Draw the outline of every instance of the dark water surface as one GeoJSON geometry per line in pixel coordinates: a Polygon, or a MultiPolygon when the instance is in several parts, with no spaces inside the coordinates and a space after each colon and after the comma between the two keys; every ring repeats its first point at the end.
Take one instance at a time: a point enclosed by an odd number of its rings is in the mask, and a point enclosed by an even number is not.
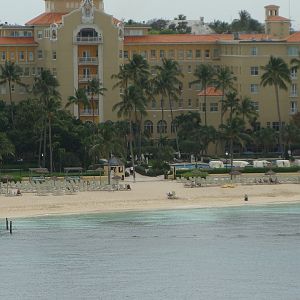
{"type": "Polygon", "coordinates": [[[286,299],[300,299],[300,204],[272,206],[183,210],[136,213],[127,213],[35,218],[14,220],[15,230],[11,237],[4,230],[4,219],[0,232],[0,299],[169,299],[286,299]]]}

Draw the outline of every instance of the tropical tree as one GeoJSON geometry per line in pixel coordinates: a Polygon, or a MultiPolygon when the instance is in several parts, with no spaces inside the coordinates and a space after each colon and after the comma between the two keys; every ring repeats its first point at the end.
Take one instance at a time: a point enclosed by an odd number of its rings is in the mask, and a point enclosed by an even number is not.
{"type": "Polygon", "coordinates": [[[277,110],[279,125],[279,149],[281,153],[282,157],[284,156],[282,144],[283,143],[282,132],[282,123],[280,106],[279,95],[279,89],[287,90],[287,84],[291,83],[290,74],[290,70],[287,64],[282,58],[278,57],[271,56],[267,64],[261,68],[265,71],[264,72],[261,77],[261,85],[264,87],[269,86],[273,86],[275,91],[275,95],[277,110]]]}
{"type": "Polygon", "coordinates": [[[171,115],[171,121],[174,125],[174,129],[176,144],[177,151],[180,158],[180,152],[176,125],[174,123],[173,102],[178,100],[181,93],[181,88],[182,83],[178,77],[183,77],[183,73],[180,69],[178,62],[174,61],[174,60],[162,58],[162,65],[157,67],[158,72],[165,82],[160,82],[160,84],[163,84],[161,92],[167,96],[171,115]]]}
{"type": "MultiPolygon", "coordinates": [[[[50,172],[54,171],[53,170],[53,160],[52,137],[52,120],[53,116],[56,112],[60,106],[61,102],[61,98],[60,94],[57,89],[59,86],[58,80],[56,78],[50,71],[45,69],[41,72],[40,76],[35,77],[34,82],[33,89],[33,93],[38,97],[43,113],[41,117],[43,125],[42,132],[44,132],[44,160],[46,156],[46,142],[47,126],[48,128],[49,150],[49,158],[50,172]]],[[[41,139],[42,141],[42,134],[41,139]]]]}
{"type": "Polygon", "coordinates": [[[196,80],[191,82],[191,84],[200,83],[203,91],[204,102],[205,110],[205,115],[204,124],[206,127],[207,123],[207,89],[213,82],[214,77],[215,75],[215,71],[214,67],[208,64],[201,64],[195,68],[197,69],[195,70],[194,75],[197,79],[196,80]]]}
{"type": "Polygon", "coordinates": [[[225,99],[223,105],[223,109],[225,114],[229,109],[229,118],[227,118],[231,121],[233,118],[234,114],[238,112],[239,108],[240,102],[239,98],[237,96],[237,92],[233,91],[226,93],[225,99]]]}
{"type": "Polygon", "coordinates": [[[220,67],[216,69],[216,80],[215,78],[216,89],[218,89],[222,91],[221,106],[221,114],[220,122],[221,126],[223,124],[224,110],[224,97],[226,93],[230,91],[234,91],[234,84],[237,78],[235,77],[228,66],[224,66],[226,67],[220,67]]]}
{"type": "Polygon", "coordinates": [[[251,121],[257,117],[258,115],[258,114],[252,100],[248,97],[245,97],[241,99],[237,110],[237,113],[241,115],[244,122],[245,122],[247,118],[248,121],[251,121]]]}
{"type": "Polygon", "coordinates": [[[78,89],[75,89],[75,94],[72,96],[70,96],[69,95],[67,104],[65,106],[66,108],[70,106],[71,105],[77,105],[78,113],[78,119],[80,119],[80,104],[81,104],[85,107],[89,107],[90,105],[85,89],[81,88],[78,89]]]}
{"type": "Polygon", "coordinates": [[[1,70],[0,77],[0,85],[8,83],[9,93],[9,98],[11,106],[11,118],[13,128],[14,126],[14,113],[13,108],[12,89],[12,85],[15,84],[26,88],[26,84],[22,83],[20,76],[21,76],[22,72],[22,68],[13,62],[9,61],[5,61],[5,65],[0,65],[1,70]]]}
{"type": "Polygon", "coordinates": [[[278,140],[278,135],[276,131],[272,128],[262,128],[259,130],[254,132],[254,140],[256,145],[260,146],[265,154],[271,151],[271,150],[277,142],[278,140]]]}
{"type": "Polygon", "coordinates": [[[117,110],[117,112],[118,117],[126,117],[129,123],[129,142],[130,150],[131,162],[133,169],[133,178],[135,182],[135,166],[134,162],[133,141],[133,129],[132,125],[133,121],[133,116],[135,108],[135,103],[138,101],[136,100],[141,98],[141,91],[138,87],[134,85],[130,85],[127,89],[125,89],[123,94],[121,96],[121,101],[117,103],[113,106],[113,111],[117,110]]]}
{"type": "Polygon", "coordinates": [[[103,87],[102,83],[99,79],[95,78],[91,79],[93,80],[88,81],[88,89],[91,94],[91,100],[92,114],[92,118],[94,125],[95,123],[95,96],[104,95],[104,93],[107,89],[103,87]]]}
{"type": "Polygon", "coordinates": [[[2,162],[3,158],[8,155],[13,155],[15,149],[13,144],[8,138],[6,134],[2,132],[0,132],[0,162],[2,162]]]}
{"type": "Polygon", "coordinates": [[[291,123],[286,125],[282,128],[282,135],[284,147],[284,154],[286,151],[285,152],[287,146],[288,148],[288,150],[291,151],[291,144],[299,141],[300,130],[295,124],[291,123]]]}

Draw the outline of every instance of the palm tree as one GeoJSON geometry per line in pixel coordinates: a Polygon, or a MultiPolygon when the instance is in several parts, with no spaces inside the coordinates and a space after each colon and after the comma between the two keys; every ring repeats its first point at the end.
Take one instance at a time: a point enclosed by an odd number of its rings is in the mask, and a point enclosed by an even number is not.
{"type": "Polygon", "coordinates": [[[13,155],[15,150],[15,148],[13,144],[7,137],[5,133],[1,132],[0,133],[0,162],[2,162],[4,156],[9,155],[13,155]]]}
{"type": "Polygon", "coordinates": [[[196,80],[191,82],[191,84],[200,83],[203,91],[204,93],[204,99],[205,113],[205,117],[204,124],[206,127],[207,123],[207,101],[206,97],[207,97],[206,91],[209,85],[213,83],[213,79],[215,75],[215,68],[208,64],[202,64],[198,66],[197,66],[195,71],[194,74],[194,76],[198,79],[196,80]]]}
{"type": "Polygon", "coordinates": [[[284,146],[284,154],[285,152],[286,146],[288,146],[288,150],[291,151],[291,144],[299,141],[299,138],[300,130],[297,126],[292,123],[283,127],[282,134],[284,146]]]}
{"type": "Polygon", "coordinates": [[[261,129],[255,132],[254,135],[255,143],[259,146],[263,148],[263,153],[266,154],[273,148],[276,143],[277,139],[278,141],[277,132],[272,128],[261,128],[261,129]]]}
{"type": "Polygon", "coordinates": [[[34,81],[33,90],[34,94],[39,97],[40,102],[43,115],[41,116],[43,125],[42,132],[44,132],[44,156],[43,158],[45,162],[46,154],[46,140],[47,128],[48,126],[49,149],[49,153],[50,159],[49,163],[50,167],[50,172],[54,171],[53,170],[53,163],[52,159],[53,155],[52,142],[52,120],[53,116],[57,110],[60,106],[61,102],[60,103],[61,98],[60,94],[57,90],[59,84],[57,80],[49,70],[43,70],[39,76],[35,77],[34,81]]]}
{"type": "Polygon", "coordinates": [[[245,98],[242,98],[239,104],[237,113],[241,115],[244,122],[245,122],[246,117],[249,122],[258,116],[258,114],[254,105],[253,104],[252,100],[248,97],[243,97],[245,98]]]}
{"type": "Polygon", "coordinates": [[[66,108],[73,104],[73,105],[77,105],[78,111],[78,118],[80,121],[80,104],[83,104],[84,107],[89,107],[90,105],[88,98],[84,89],[80,88],[79,89],[75,89],[75,94],[72,96],[70,96],[69,95],[67,104],[65,106],[66,108]]]}
{"type": "Polygon", "coordinates": [[[103,87],[102,82],[98,79],[94,78],[90,81],[88,81],[88,88],[91,94],[91,98],[92,114],[92,118],[94,125],[95,123],[95,107],[94,98],[95,96],[104,95],[104,93],[107,89],[103,87]]]}
{"type": "MultiPolygon", "coordinates": [[[[237,112],[239,108],[239,104],[240,100],[237,98],[237,94],[235,91],[231,92],[233,91],[226,93],[226,97],[223,104],[224,113],[228,111],[229,109],[229,120],[231,121],[233,118],[234,113],[236,113],[237,112]]],[[[222,123],[221,125],[223,125],[222,123]]]]}
{"type": "Polygon", "coordinates": [[[133,141],[133,132],[132,123],[133,115],[135,108],[135,104],[139,98],[140,100],[141,95],[141,91],[138,87],[134,85],[130,85],[127,89],[125,89],[123,94],[121,95],[122,101],[117,103],[113,106],[113,111],[117,110],[117,114],[118,116],[119,117],[123,116],[128,119],[129,125],[129,136],[130,134],[129,141],[130,151],[131,161],[133,169],[133,178],[135,182],[135,167],[134,162],[133,141]]]}
{"type": "MultiPolygon", "coordinates": [[[[171,116],[171,120],[172,124],[174,124],[173,101],[178,100],[181,93],[181,88],[182,82],[177,77],[183,77],[183,73],[180,69],[178,62],[174,61],[175,60],[167,59],[163,58],[162,62],[162,66],[157,66],[157,70],[164,80],[163,85],[163,89],[162,93],[166,94],[168,99],[171,116]]],[[[177,151],[180,158],[180,152],[178,138],[176,125],[174,125],[174,132],[175,134],[177,151]]]]}
{"type": "Polygon", "coordinates": [[[218,89],[222,91],[221,105],[221,119],[220,124],[222,125],[223,124],[224,110],[224,97],[226,93],[232,90],[234,91],[234,83],[237,79],[233,74],[228,66],[224,66],[226,67],[221,67],[217,68],[216,73],[216,79],[215,81],[216,85],[216,89],[218,89]]]}
{"type": "Polygon", "coordinates": [[[261,77],[261,84],[263,87],[268,86],[274,86],[276,100],[277,110],[279,125],[279,149],[281,153],[282,157],[284,156],[282,144],[283,141],[282,136],[282,123],[280,106],[279,97],[279,89],[287,90],[287,84],[291,83],[290,75],[290,71],[288,66],[282,58],[278,57],[271,56],[267,65],[262,67],[264,71],[261,77]]]}
{"type": "Polygon", "coordinates": [[[26,87],[26,84],[22,83],[21,79],[20,77],[22,73],[22,69],[17,65],[13,62],[9,61],[5,61],[5,62],[4,66],[0,65],[1,70],[0,79],[0,85],[6,83],[8,83],[9,91],[9,98],[11,106],[11,118],[13,128],[14,126],[14,115],[13,109],[12,88],[12,84],[16,84],[20,86],[26,87]]]}

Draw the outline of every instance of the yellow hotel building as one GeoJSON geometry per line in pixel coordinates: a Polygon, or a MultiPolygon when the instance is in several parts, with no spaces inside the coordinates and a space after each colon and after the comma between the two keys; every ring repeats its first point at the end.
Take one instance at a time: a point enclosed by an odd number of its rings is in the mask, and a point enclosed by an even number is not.
{"type": "MultiPolygon", "coordinates": [[[[14,61],[23,68],[22,80],[26,83],[31,83],[34,77],[40,73],[42,69],[50,69],[60,82],[60,91],[64,104],[77,87],[86,87],[89,80],[97,77],[107,90],[104,95],[93,99],[98,123],[117,119],[117,115],[112,110],[113,105],[120,101],[119,90],[113,88],[114,82],[110,75],[118,73],[120,65],[127,62],[135,53],[142,55],[149,63],[154,74],[154,66],[159,65],[163,56],[178,61],[184,75],[181,98],[174,106],[174,116],[191,111],[199,111],[203,118],[204,110],[201,86],[189,84],[195,79],[193,74],[197,65],[204,63],[220,66],[229,66],[237,78],[236,87],[240,97],[250,97],[259,112],[258,126],[278,128],[274,89],[269,87],[265,88],[260,86],[261,66],[267,65],[270,55],[280,56],[288,63],[294,58],[299,56],[300,32],[290,34],[290,20],[280,16],[278,6],[270,5],[265,7],[265,34],[223,34],[193,35],[189,34],[155,35],[148,34],[147,26],[129,26],[124,28],[122,23],[104,12],[103,0],[75,0],[71,1],[53,0],[45,0],[45,12],[21,26],[4,25],[0,26],[0,65],[7,60],[14,61]]],[[[298,88],[300,76],[297,75],[297,69],[292,69],[291,74],[292,83],[287,91],[280,91],[280,106],[283,122],[288,123],[292,115],[298,112],[299,98],[298,88]]],[[[165,123],[161,123],[161,110],[159,101],[152,101],[148,106],[144,126],[153,133],[154,138],[158,136],[158,127],[163,127],[168,136],[172,136],[171,116],[166,102],[165,113],[165,123]]],[[[220,94],[210,89],[207,105],[207,124],[218,126],[220,121],[220,94]]],[[[84,121],[92,121],[92,112],[90,108],[80,107],[80,118],[84,121]]],[[[26,98],[25,91],[17,87],[13,87],[14,101],[19,101],[26,98]]],[[[0,88],[0,98],[8,102],[8,87],[3,84],[0,88]]],[[[72,112],[77,116],[77,107],[72,107],[72,112]]]]}

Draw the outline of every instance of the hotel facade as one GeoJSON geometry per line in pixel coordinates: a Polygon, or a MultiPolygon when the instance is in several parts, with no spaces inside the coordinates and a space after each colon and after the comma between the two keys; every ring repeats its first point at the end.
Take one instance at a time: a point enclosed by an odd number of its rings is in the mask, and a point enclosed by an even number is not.
{"type": "MultiPolygon", "coordinates": [[[[117,114],[112,109],[113,105],[120,101],[120,91],[112,88],[115,83],[111,76],[118,73],[120,66],[128,61],[135,54],[140,54],[148,61],[153,75],[155,74],[155,66],[161,64],[162,57],[177,60],[184,75],[182,79],[182,91],[179,101],[174,102],[174,116],[191,111],[200,113],[203,120],[205,108],[207,112],[207,124],[218,127],[220,120],[220,94],[212,89],[208,90],[207,107],[204,106],[201,86],[190,82],[195,80],[193,73],[198,65],[205,63],[215,66],[228,66],[237,78],[235,85],[240,97],[250,97],[259,114],[256,126],[279,128],[274,89],[270,87],[260,87],[261,67],[266,65],[271,55],[282,57],[289,65],[292,58],[299,58],[300,32],[290,34],[290,20],[279,15],[279,6],[271,5],[265,7],[265,34],[208,34],[200,35],[192,34],[150,35],[147,26],[129,26],[124,28],[122,23],[104,12],[103,0],[75,0],[71,1],[55,0],[45,0],[45,12],[21,26],[2,24],[0,28],[0,64],[4,64],[6,60],[13,61],[22,68],[22,82],[32,85],[34,77],[40,74],[42,69],[49,69],[59,80],[63,104],[67,103],[68,96],[74,95],[75,89],[86,88],[90,101],[94,102],[91,106],[95,108],[96,122],[117,121],[117,114]],[[94,78],[99,79],[107,90],[103,96],[92,97],[88,90],[88,82],[94,78]]],[[[164,108],[164,121],[161,120],[160,100],[149,102],[147,109],[147,115],[144,120],[144,126],[155,138],[159,136],[159,130],[164,130],[169,137],[173,136],[170,111],[167,102],[164,108]]],[[[288,87],[288,91],[280,91],[280,108],[283,122],[288,123],[293,115],[299,111],[299,77],[295,68],[291,70],[291,83],[288,87]]],[[[14,101],[18,102],[27,98],[25,89],[17,85],[12,87],[14,101]]],[[[93,113],[91,107],[80,107],[80,118],[84,121],[93,121],[93,113]]],[[[0,88],[0,100],[9,101],[8,85],[2,84],[0,88]]],[[[76,106],[71,108],[73,114],[78,118],[78,110],[76,106]]]]}

